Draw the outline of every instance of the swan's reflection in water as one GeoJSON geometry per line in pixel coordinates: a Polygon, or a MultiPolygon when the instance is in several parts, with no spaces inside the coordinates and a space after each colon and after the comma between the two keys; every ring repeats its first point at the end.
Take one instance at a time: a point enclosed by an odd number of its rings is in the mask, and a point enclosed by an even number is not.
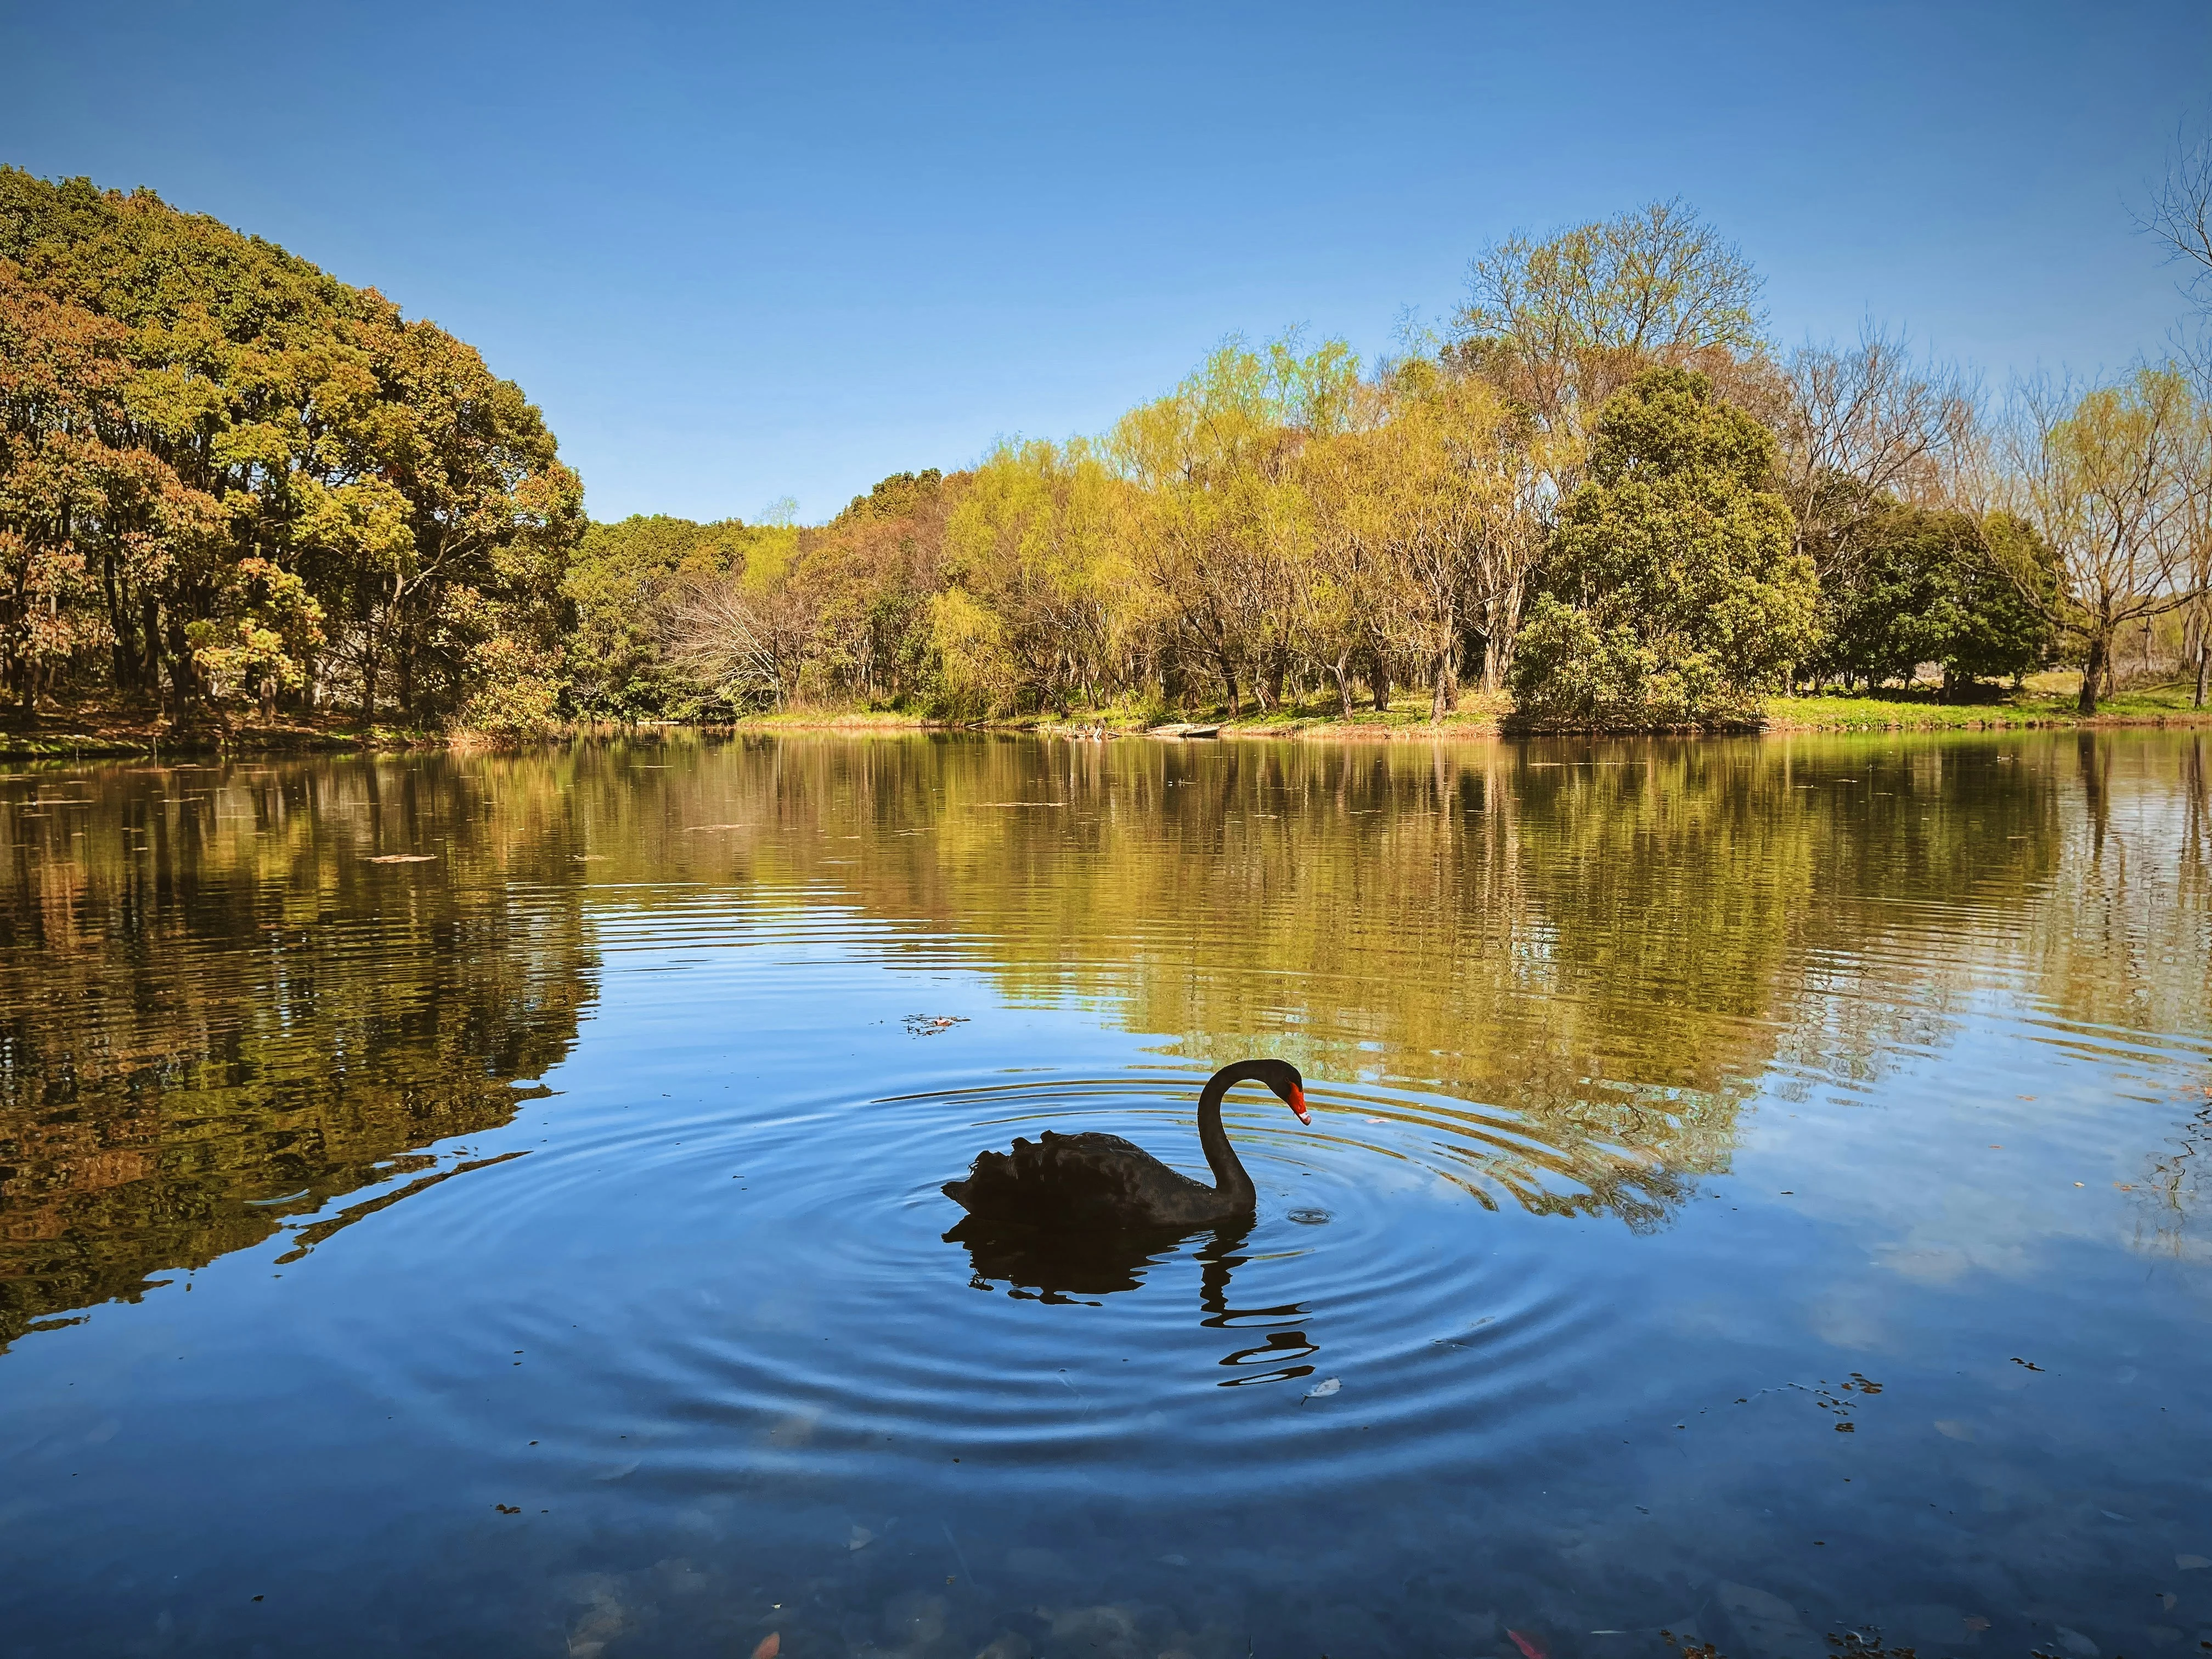
{"type": "Polygon", "coordinates": [[[1155,1230],[1114,1232],[1055,1234],[969,1216],[942,1237],[965,1248],[969,1257],[971,1288],[1047,1304],[1099,1305],[1101,1297],[1139,1289],[1151,1270],[1182,1257],[1184,1246],[1195,1237],[1206,1240],[1192,1256],[1200,1269],[1199,1304],[1203,1328],[1262,1335],[1259,1344],[1236,1348],[1217,1363],[1235,1373],[1217,1384],[1230,1388],[1292,1381],[1312,1374],[1318,1348],[1303,1327],[1311,1312],[1302,1304],[1241,1309],[1230,1304],[1232,1274],[1249,1259],[1242,1252],[1252,1228],[1246,1222],[1192,1232],[1155,1230]]]}

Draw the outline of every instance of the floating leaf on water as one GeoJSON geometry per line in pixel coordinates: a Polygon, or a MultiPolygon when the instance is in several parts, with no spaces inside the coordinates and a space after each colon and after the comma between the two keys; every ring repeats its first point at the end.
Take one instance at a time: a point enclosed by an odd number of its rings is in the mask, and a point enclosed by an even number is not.
{"type": "Polygon", "coordinates": [[[408,864],[422,862],[434,861],[437,855],[405,854],[392,854],[369,857],[365,861],[374,864],[408,864]]]}
{"type": "Polygon", "coordinates": [[[2212,1565],[2212,1559],[2195,1554],[2176,1554],[2175,1564],[2178,1570],[2187,1571],[2203,1569],[2212,1565]]]}
{"type": "Polygon", "coordinates": [[[1342,1386],[1340,1378],[1333,1376],[1324,1380],[1308,1390],[1304,1399],[1316,1399],[1329,1397],[1338,1393],[1342,1386]]]}
{"type": "Polygon", "coordinates": [[[1964,1442],[1970,1442],[1975,1438],[1974,1431],[1969,1425],[1956,1419],[1937,1419],[1933,1425],[1936,1431],[1947,1437],[1964,1442]]]}
{"type": "Polygon", "coordinates": [[[1547,1650],[1540,1640],[1519,1631],[1509,1628],[1506,1633],[1526,1659],[1548,1659],[1547,1650]]]}
{"type": "Polygon", "coordinates": [[[753,1650],[751,1659],[775,1659],[780,1650],[780,1633],[772,1632],[759,1643],[753,1650]]]}
{"type": "Polygon", "coordinates": [[[968,1023],[966,1017],[932,1016],[916,1014],[905,1017],[902,1023],[910,1034],[923,1036],[938,1034],[959,1024],[968,1023]]]}
{"type": "Polygon", "coordinates": [[[856,1552],[866,1547],[874,1540],[875,1535],[871,1530],[855,1524],[851,1529],[848,1545],[848,1550],[856,1552]]]}
{"type": "Polygon", "coordinates": [[[1327,1224],[1332,1218],[1330,1212],[1319,1208],[1302,1208],[1288,1212],[1288,1218],[1297,1224],[1309,1225],[1327,1224]]]}

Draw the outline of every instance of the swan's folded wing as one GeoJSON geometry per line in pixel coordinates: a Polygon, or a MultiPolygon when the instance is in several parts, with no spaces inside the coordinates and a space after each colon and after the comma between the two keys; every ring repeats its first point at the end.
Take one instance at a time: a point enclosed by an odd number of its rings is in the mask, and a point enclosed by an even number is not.
{"type": "Polygon", "coordinates": [[[1060,1221],[1110,1220],[1124,1213],[1138,1198],[1139,1173],[1152,1160],[1142,1150],[1121,1137],[1096,1132],[1067,1135],[1048,1133],[1042,1144],[1018,1147],[1012,1161],[1025,1206],[1060,1221]]]}

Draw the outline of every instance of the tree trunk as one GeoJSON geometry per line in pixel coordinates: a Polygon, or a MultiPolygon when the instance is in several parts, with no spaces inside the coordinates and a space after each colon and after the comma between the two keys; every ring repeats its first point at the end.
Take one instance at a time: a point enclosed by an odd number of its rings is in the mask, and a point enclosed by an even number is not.
{"type": "Polygon", "coordinates": [[[2207,692],[2208,664],[2212,664],[2212,641],[2199,640],[2193,702],[2193,708],[2202,708],[2205,706],[2207,692]]]}
{"type": "Polygon", "coordinates": [[[2108,639],[2100,633],[2090,640],[2077,702],[2077,714],[2084,718],[2095,715],[2100,681],[2105,674],[2108,655],[2108,639]]]}
{"type": "Polygon", "coordinates": [[[1445,713],[1456,710],[1458,704],[1458,689],[1456,664],[1451,653],[1442,653],[1436,658],[1431,702],[1431,722],[1440,723],[1445,713]]]}
{"type": "Polygon", "coordinates": [[[1370,684],[1373,706],[1376,712],[1387,714],[1390,707],[1391,690],[1389,672],[1377,656],[1371,660],[1370,684]]]}
{"type": "Polygon", "coordinates": [[[362,667],[362,690],[361,718],[364,726],[373,726],[375,719],[377,666],[373,651],[364,654],[362,667]]]}
{"type": "Polygon", "coordinates": [[[1219,666],[1225,685],[1228,716],[1233,720],[1241,714],[1240,694],[1237,678],[1234,667],[1224,659],[1221,659],[1219,666]]]}
{"type": "Polygon", "coordinates": [[[154,598],[148,596],[141,599],[141,634],[143,647],[143,664],[137,683],[158,704],[161,684],[161,636],[157,605],[154,598]]]}
{"type": "Polygon", "coordinates": [[[1334,671],[1338,684],[1342,714],[1348,720],[1353,715],[1354,707],[1349,676],[1350,655],[1349,652],[1340,654],[1334,666],[1334,671]]]}
{"type": "Polygon", "coordinates": [[[167,644],[167,653],[173,698],[173,723],[180,726],[185,724],[191,703],[197,690],[196,679],[189,641],[184,635],[183,625],[172,617],[167,644]]]}
{"type": "Polygon", "coordinates": [[[133,687],[135,641],[129,618],[129,607],[118,582],[112,555],[103,559],[102,582],[111,629],[112,671],[117,690],[125,693],[133,687]]]}

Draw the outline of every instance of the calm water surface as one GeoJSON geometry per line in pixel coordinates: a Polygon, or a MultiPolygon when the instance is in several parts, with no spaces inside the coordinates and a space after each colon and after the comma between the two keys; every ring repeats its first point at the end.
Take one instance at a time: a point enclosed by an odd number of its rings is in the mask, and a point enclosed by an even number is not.
{"type": "Polygon", "coordinates": [[[14,773],[0,793],[0,1648],[11,1654],[745,1656],[774,1633],[784,1655],[1659,1656],[1662,1629],[1728,1656],[1812,1657],[1844,1633],[1929,1653],[2181,1659],[2212,1645],[2212,1268],[2201,1175],[2212,1131],[2212,739],[2154,733],[1446,748],[874,738],[605,745],[544,754],[14,773]],[[1310,1131],[1256,1089],[1232,1098],[1229,1121],[1261,1193],[1249,1231],[1072,1255],[946,1239],[958,1212],[936,1189],[978,1150],[1051,1125],[1115,1130],[1202,1174],[1189,1115],[1213,1066],[1255,1052],[1298,1062],[1317,1110],[1310,1131]]]}

